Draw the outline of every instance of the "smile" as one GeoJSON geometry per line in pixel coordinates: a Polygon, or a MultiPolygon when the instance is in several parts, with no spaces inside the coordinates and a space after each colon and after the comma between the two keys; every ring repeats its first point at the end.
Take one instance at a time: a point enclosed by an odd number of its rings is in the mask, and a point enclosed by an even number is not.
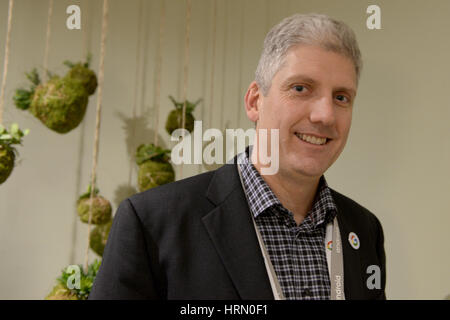
{"type": "Polygon", "coordinates": [[[325,138],[321,138],[304,134],[299,133],[295,133],[296,136],[301,140],[307,142],[311,144],[318,145],[325,145],[330,139],[325,138]]]}

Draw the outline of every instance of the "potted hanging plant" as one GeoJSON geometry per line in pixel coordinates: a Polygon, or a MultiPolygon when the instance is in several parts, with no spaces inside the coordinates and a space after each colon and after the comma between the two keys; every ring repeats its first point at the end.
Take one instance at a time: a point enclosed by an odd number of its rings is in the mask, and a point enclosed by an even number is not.
{"type": "Polygon", "coordinates": [[[9,131],[0,124],[0,184],[6,181],[10,175],[14,167],[16,157],[18,153],[14,145],[22,143],[22,138],[29,133],[28,129],[22,132],[19,128],[18,123],[12,123],[9,131]]]}
{"type": "Polygon", "coordinates": [[[138,185],[141,192],[157,186],[172,182],[175,180],[175,173],[171,163],[170,162],[170,150],[162,148],[153,144],[142,144],[137,148],[136,157],[136,162],[139,167],[138,176],[138,185]]]}
{"type": "Polygon", "coordinates": [[[31,83],[29,90],[23,88],[16,90],[15,94],[13,98],[15,104],[19,109],[28,110],[44,124],[49,128],[59,133],[66,133],[77,127],[84,117],[88,103],[88,97],[95,92],[97,85],[97,79],[94,71],[89,69],[90,55],[86,63],[79,63],[75,64],[69,61],[63,63],[70,68],[66,76],[60,77],[49,73],[50,80],[42,84],[37,70],[33,69],[30,73],[26,73],[26,76],[31,83]]]}
{"type": "Polygon", "coordinates": [[[79,198],[77,202],[77,211],[81,221],[85,223],[89,222],[90,207],[92,206],[92,214],[91,223],[100,225],[109,222],[111,219],[112,208],[110,202],[106,199],[99,195],[99,189],[95,187],[94,195],[91,199],[91,185],[89,185],[86,193],[82,194],[79,198]]]}
{"type": "Polygon", "coordinates": [[[99,225],[94,228],[91,232],[90,239],[90,248],[98,255],[102,257],[103,255],[104,250],[112,224],[112,220],[111,220],[105,224],[99,225]]]}
{"type": "MultiPolygon", "coordinates": [[[[169,96],[170,100],[173,102],[175,109],[170,112],[167,119],[165,127],[167,132],[171,135],[173,131],[177,129],[182,127],[183,108],[184,104],[183,102],[178,102],[171,96],[169,96]]],[[[197,105],[201,102],[201,98],[194,103],[192,103],[186,100],[185,119],[185,127],[183,127],[191,133],[194,128],[194,123],[195,119],[192,113],[197,105]]]]}
{"type": "Polygon", "coordinates": [[[57,283],[51,291],[45,298],[47,300],[87,300],[92,288],[96,276],[102,262],[96,259],[90,266],[89,264],[87,274],[83,269],[81,265],[78,265],[77,271],[75,268],[75,272],[79,271],[79,278],[74,276],[74,268],[70,268],[68,267],[62,270],[61,276],[57,279],[57,283]],[[77,283],[77,278],[79,279],[79,283],[77,283]]]}

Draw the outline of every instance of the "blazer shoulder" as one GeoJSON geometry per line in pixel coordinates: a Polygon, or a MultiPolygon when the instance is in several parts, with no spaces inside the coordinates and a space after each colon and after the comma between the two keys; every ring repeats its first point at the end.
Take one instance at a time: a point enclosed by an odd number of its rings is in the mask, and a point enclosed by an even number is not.
{"type": "Polygon", "coordinates": [[[146,206],[153,201],[155,201],[160,204],[163,201],[170,201],[182,196],[188,198],[195,194],[204,194],[215,171],[210,171],[176,181],[152,188],[129,197],[131,203],[136,206],[146,206]]]}
{"type": "Polygon", "coordinates": [[[381,227],[381,223],[375,214],[365,207],[350,198],[331,188],[330,189],[334,200],[335,200],[338,207],[338,212],[348,217],[348,221],[349,220],[362,224],[369,224],[377,229],[381,227]]]}

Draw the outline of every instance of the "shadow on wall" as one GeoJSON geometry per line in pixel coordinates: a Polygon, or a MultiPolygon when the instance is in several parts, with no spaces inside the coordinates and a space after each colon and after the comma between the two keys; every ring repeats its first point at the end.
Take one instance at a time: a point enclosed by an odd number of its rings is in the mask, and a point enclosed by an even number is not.
{"type": "Polygon", "coordinates": [[[137,165],[135,161],[135,156],[137,148],[142,144],[146,144],[153,143],[155,139],[155,134],[158,134],[158,145],[163,148],[167,148],[161,135],[155,132],[155,130],[149,127],[149,120],[151,116],[149,111],[145,111],[142,115],[138,116],[127,117],[126,115],[116,110],[116,115],[123,123],[122,129],[125,131],[125,141],[130,162],[129,163],[129,171],[128,182],[121,184],[115,189],[114,202],[118,208],[121,202],[127,198],[139,192],[137,187],[132,185],[132,180],[133,172],[137,177],[137,165]]]}

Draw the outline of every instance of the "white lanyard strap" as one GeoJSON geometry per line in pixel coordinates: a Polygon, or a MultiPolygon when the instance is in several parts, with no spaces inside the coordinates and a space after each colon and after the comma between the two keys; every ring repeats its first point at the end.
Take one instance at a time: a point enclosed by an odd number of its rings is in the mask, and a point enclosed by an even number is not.
{"type": "MultiPolygon", "coordinates": [[[[344,291],[344,277],[343,262],[342,245],[338,223],[337,218],[335,217],[332,224],[332,243],[331,258],[326,260],[330,262],[330,279],[331,291],[330,296],[331,300],[345,300],[344,291]]],[[[327,225],[327,232],[329,229],[327,225]]],[[[328,251],[327,248],[324,250],[328,251]]],[[[327,253],[327,259],[328,257],[328,252],[327,253]]]]}
{"type": "MultiPolygon", "coordinates": [[[[331,291],[330,296],[332,300],[344,300],[344,282],[343,265],[342,244],[337,219],[335,216],[333,223],[329,223],[326,228],[325,247],[331,284],[331,291]],[[332,241],[332,250],[327,249],[327,245],[331,237],[332,241]]],[[[275,272],[269,255],[252,213],[250,213],[264,260],[265,265],[275,300],[285,300],[285,298],[275,272]]],[[[249,203],[242,177],[239,163],[237,164],[239,177],[248,203],[249,203]]]]}

